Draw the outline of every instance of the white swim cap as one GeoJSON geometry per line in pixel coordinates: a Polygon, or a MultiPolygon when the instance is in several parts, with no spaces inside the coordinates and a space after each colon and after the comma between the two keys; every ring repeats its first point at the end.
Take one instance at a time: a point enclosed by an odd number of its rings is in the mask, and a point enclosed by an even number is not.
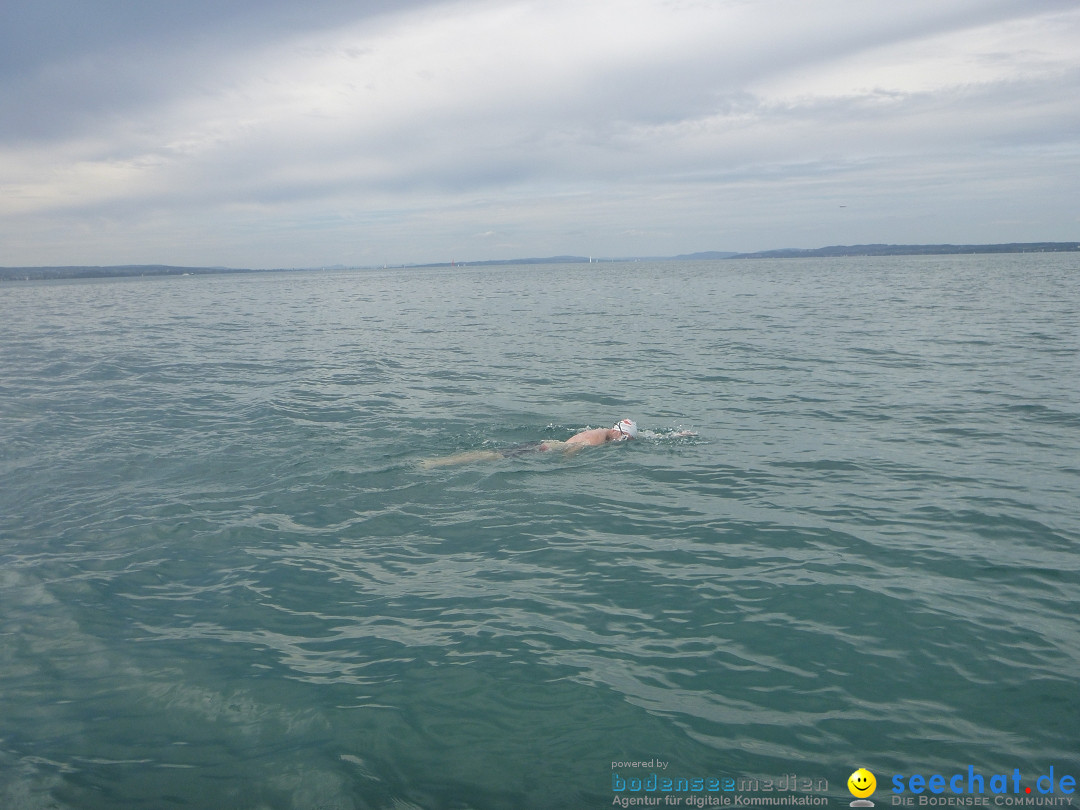
{"type": "Polygon", "coordinates": [[[636,438],[638,434],[638,428],[635,422],[629,419],[624,419],[614,425],[614,428],[618,430],[622,434],[624,438],[636,438]]]}

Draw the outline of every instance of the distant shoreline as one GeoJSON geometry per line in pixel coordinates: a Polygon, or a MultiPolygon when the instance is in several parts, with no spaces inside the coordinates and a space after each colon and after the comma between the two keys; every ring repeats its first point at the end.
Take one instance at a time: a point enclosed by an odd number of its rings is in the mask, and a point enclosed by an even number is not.
{"type": "Polygon", "coordinates": [[[923,245],[908,245],[874,244],[847,246],[832,246],[815,249],[784,249],[764,251],[746,254],[738,254],[731,258],[791,258],[869,256],[947,255],[1044,252],[1080,252],[1080,242],[1038,242],[1033,243],[978,244],[962,245],[943,244],[923,245]]]}
{"type": "Polygon", "coordinates": [[[1039,252],[1080,252],[1080,242],[1037,242],[970,245],[937,244],[933,245],[904,245],[874,244],[803,249],[790,248],[746,253],[711,251],[665,257],[627,257],[598,259],[584,256],[560,256],[481,261],[347,267],[341,265],[330,267],[255,269],[217,267],[186,267],[163,265],[0,267],[0,281],[121,277],[202,275],[265,272],[286,272],[300,270],[338,270],[400,267],[405,268],[472,266],[504,266],[526,264],[604,263],[646,261],[694,261],[707,260],[854,257],[1018,253],[1039,252]]]}

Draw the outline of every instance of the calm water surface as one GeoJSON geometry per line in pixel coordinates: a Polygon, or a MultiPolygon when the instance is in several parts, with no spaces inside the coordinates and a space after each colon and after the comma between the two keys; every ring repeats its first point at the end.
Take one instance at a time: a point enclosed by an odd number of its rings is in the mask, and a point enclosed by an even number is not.
{"type": "MultiPolygon", "coordinates": [[[[889,804],[892,774],[1020,773],[1029,786],[1043,773],[1080,775],[1080,256],[1064,254],[431,269],[14,283],[0,286],[0,808],[377,808],[450,810],[606,808],[616,795],[612,764],[663,759],[670,777],[812,778],[833,807],[848,804],[847,775],[861,765],[878,775],[877,805],[889,804]],[[561,437],[629,415],[644,428],[639,442],[426,470],[423,459],[561,437]]],[[[644,778],[659,768],[617,766],[619,777],[644,778]]]]}

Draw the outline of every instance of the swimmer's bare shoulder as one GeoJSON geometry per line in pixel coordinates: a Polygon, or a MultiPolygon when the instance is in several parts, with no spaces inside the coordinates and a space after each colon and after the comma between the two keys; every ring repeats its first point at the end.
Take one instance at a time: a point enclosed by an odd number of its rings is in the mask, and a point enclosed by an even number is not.
{"type": "Polygon", "coordinates": [[[603,444],[614,439],[612,434],[619,435],[614,429],[602,428],[595,428],[580,432],[567,440],[567,444],[578,445],[598,445],[603,444]]]}

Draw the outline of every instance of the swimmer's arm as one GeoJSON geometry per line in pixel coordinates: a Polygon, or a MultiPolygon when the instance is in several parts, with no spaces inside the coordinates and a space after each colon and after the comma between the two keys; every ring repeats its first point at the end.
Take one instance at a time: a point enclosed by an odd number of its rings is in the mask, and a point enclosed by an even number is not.
{"type": "Polygon", "coordinates": [[[542,452],[548,452],[557,450],[561,450],[566,455],[572,455],[578,452],[584,445],[578,443],[574,443],[558,440],[545,440],[538,449],[542,452]]]}
{"type": "Polygon", "coordinates": [[[469,451],[441,458],[428,458],[420,461],[419,466],[424,469],[430,469],[440,467],[474,463],[482,461],[492,461],[502,459],[503,454],[493,451],[469,451]]]}
{"type": "Polygon", "coordinates": [[[557,450],[561,450],[565,456],[570,456],[579,452],[583,447],[588,446],[584,443],[555,440],[547,440],[542,443],[539,449],[543,452],[547,452],[557,450]]]}

